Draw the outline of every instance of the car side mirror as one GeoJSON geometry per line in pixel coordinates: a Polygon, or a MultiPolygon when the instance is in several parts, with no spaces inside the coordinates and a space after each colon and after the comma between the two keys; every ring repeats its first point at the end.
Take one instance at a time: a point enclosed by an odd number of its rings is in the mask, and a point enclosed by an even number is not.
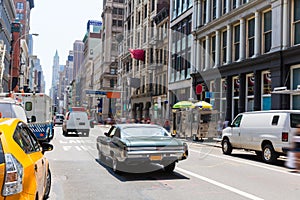
{"type": "Polygon", "coordinates": [[[41,144],[42,148],[42,153],[46,152],[47,151],[52,151],[53,149],[53,145],[48,143],[43,143],[41,144]]]}
{"type": "Polygon", "coordinates": [[[108,137],[109,137],[109,133],[107,132],[105,132],[104,135],[108,137]]]}
{"type": "Polygon", "coordinates": [[[36,116],[32,116],[31,118],[31,122],[36,122],[36,116]]]}

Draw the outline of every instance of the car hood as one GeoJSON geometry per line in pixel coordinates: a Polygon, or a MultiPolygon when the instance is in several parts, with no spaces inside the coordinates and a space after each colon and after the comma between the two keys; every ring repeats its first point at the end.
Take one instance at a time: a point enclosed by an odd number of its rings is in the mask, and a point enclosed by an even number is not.
{"type": "Polygon", "coordinates": [[[124,140],[124,141],[128,147],[135,147],[144,146],[148,147],[157,146],[181,146],[184,144],[181,141],[171,137],[160,137],[157,136],[153,137],[129,137],[124,140]]]}

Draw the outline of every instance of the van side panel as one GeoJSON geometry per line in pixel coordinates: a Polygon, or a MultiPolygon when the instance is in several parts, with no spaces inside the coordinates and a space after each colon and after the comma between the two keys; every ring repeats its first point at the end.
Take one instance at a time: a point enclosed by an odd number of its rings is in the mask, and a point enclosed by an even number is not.
{"type": "Polygon", "coordinates": [[[253,113],[249,114],[244,114],[244,119],[241,125],[241,129],[240,138],[242,148],[260,151],[262,150],[262,142],[267,141],[271,142],[274,146],[278,146],[281,142],[281,137],[284,126],[286,121],[287,115],[286,113],[253,113]],[[274,115],[278,120],[276,124],[273,120],[274,115]]]}

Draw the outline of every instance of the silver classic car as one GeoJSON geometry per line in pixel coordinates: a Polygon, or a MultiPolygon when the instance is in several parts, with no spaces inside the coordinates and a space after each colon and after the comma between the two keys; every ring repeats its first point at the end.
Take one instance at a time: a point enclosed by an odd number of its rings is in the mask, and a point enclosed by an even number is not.
{"type": "Polygon", "coordinates": [[[97,147],[100,161],[103,162],[110,160],[112,164],[112,169],[116,172],[126,171],[132,166],[146,166],[143,164],[149,164],[153,163],[162,165],[165,171],[171,173],[175,168],[176,162],[186,159],[188,155],[188,147],[186,143],[174,138],[161,126],[148,124],[118,124],[120,125],[115,125],[110,128],[109,132],[105,133],[105,136],[98,136],[97,141],[97,147]]]}

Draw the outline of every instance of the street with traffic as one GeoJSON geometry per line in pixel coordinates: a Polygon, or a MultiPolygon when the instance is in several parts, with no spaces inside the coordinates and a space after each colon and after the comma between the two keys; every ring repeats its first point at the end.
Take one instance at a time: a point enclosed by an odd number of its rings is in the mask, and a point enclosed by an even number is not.
{"type": "Polygon", "coordinates": [[[109,161],[105,164],[99,161],[96,143],[96,138],[109,130],[110,126],[98,125],[91,129],[89,137],[81,137],[80,135],[70,134],[67,136],[63,136],[61,126],[55,125],[55,136],[51,142],[55,146],[53,150],[45,155],[48,159],[52,173],[52,185],[49,200],[92,199],[144,199],[148,200],[157,199],[241,199],[270,199],[274,200],[279,199],[299,199],[300,191],[300,173],[291,173],[291,170],[285,167],[286,157],[281,157],[273,164],[266,164],[253,152],[234,149],[230,156],[222,154],[220,142],[212,141],[197,142],[190,140],[180,139],[188,143],[189,151],[189,157],[185,160],[178,162],[173,173],[167,173],[161,169],[144,173],[115,173],[109,165],[109,161]]]}

